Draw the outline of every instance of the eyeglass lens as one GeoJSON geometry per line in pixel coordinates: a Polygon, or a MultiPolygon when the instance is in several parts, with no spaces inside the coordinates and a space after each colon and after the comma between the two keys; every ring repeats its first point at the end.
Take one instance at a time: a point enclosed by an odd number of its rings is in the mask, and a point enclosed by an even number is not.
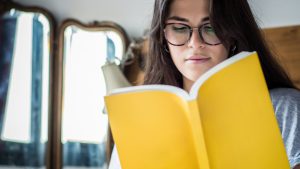
{"type": "MultiPolygon", "coordinates": [[[[192,35],[193,29],[189,26],[184,24],[176,23],[170,23],[166,25],[164,30],[165,32],[165,37],[168,42],[173,45],[180,46],[186,44],[190,39],[192,35]]],[[[203,42],[209,45],[216,45],[221,43],[214,30],[210,24],[205,24],[197,28],[201,39],[203,42]]]]}

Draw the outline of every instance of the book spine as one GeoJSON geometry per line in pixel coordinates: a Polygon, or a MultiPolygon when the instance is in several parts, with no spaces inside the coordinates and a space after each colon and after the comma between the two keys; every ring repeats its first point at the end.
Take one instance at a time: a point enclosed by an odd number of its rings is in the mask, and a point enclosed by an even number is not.
{"type": "Polygon", "coordinates": [[[197,156],[199,169],[210,169],[209,161],[206,147],[204,135],[203,131],[202,126],[200,115],[197,104],[197,101],[195,100],[191,100],[193,101],[189,101],[190,113],[190,120],[192,128],[192,132],[194,140],[195,147],[197,156]]]}

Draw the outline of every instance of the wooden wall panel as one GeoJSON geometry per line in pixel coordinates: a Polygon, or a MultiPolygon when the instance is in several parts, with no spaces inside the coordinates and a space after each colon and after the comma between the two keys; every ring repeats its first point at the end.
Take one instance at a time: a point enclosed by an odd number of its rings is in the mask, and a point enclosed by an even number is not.
{"type": "MultiPolygon", "coordinates": [[[[263,33],[264,33],[268,44],[275,53],[279,56],[278,61],[282,65],[289,75],[296,86],[300,89],[300,25],[295,26],[281,27],[263,29],[263,33]]],[[[143,72],[138,66],[138,57],[143,60],[147,53],[147,48],[144,47],[147,46],[147,43],[139,42],[142,44],[137,44],[138,48],[134,53],[137,56],[134,60],[134,64],[129,65],[125,70],[125,72],[130,81],[134,85],[141,85],[143,81],[143,72]]],[[[144,41],[147,42],[147,40],[144,41]]]]}
{"type": "Polygon", "coordinates": [[[281,27],[275,28],[271,28],[265,29],[263,30],[265,34],[267,42],[272,49],[277,53],[279,57],[278,59],[280,63],[286,70],[293,81],[298,88],[300,88],[300,25],[295,26],[281,27]]]}

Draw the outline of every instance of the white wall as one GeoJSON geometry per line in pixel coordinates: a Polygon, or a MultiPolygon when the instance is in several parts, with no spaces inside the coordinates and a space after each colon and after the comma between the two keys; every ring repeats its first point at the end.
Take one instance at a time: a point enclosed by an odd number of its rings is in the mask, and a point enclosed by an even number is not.
{"type": "MultiPolygon", "coordinates": [[[[75,18],[84,23],[89,23],[96,20],[98,21],[109,20],[113,21],[121,25],[126,30],[130,37],[138,37],[142,35],[146,27],[149,26],[151,17],[154,0],[13,0],[25,5],[34,5],[43,7],[49,10],[54,16],[59,23],[66,18],[75,18]]],[[[254,12],[258,19],[259,23],[262,27],[274,27],[300,24],[300,0],[249,0],[254,12]]]]}
{"type": "Polygon", "coordinates": [[[294,25],[300,25],[300,0],[248,0],[252,7],[253,11],[255,15],[258,20],[258,22],[261,26],[262,27],[276,27],[294,25]]]}
{"type": "Polygon", "coordinates": [[[143,35],[144,29],[150,25],[149,21],[150,22],[154,0],[12,0],[24,5],[34,5],[43,7],[50,11],[53,15],[59,24],[62,21],[67,18],[75,18],[84,23],[90,23],[94,21],[113,21],[119,24],[126,30],[130,37],[137,37],[143,35]]]}

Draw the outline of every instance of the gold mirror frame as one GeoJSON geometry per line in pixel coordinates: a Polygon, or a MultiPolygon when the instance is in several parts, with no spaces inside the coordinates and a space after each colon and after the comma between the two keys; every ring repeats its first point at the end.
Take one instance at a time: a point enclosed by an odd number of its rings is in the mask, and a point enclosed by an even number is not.
{"type": "Polygon", "coordinates": [[[1,2],[0,8],[0,12],[1,16],[6,12],[7,12],[12,9],[15,9],[19,11],[26,12],[38,13],[42,15],[48,20],[49,24],[49,82],[48,87],[49,85],[48,93],[49,91],[48,98],[48,129],[47,133],[48,137],[48,141],[45,150],[45,167],[48,169],[53,168],[52,157],[54,153],[53,150],[53,138],[52,140],[53,135],[52,124],[53,119],[52,116],[54,113],[52,108],[53,102],[53,97],[52,93],[53,89],[53,75],[54,77],[53,70],[53,60],[55,52],[54,53],[55,32],[56,24],[55,20],[53,16],[49,11],[44,8],[37,6],[28,6],[22,5],[18,3],[10,1],[5,1],[1,2]]]}
{"type": "MultiPolygon", "coordinates": [[[[125,55],[126,50],[129,44],[129,39],[127,34],[121,26],[116,23],[110,21],[94,22],[90,24],[84,24],[77,20],[73,19],[66,19],[62,24],[59,29],[58,54],[58,58],[55,59],[54,67],[54,76],[55,74],[54,80],[56,83],[53,91],[54,95],[54,100],[55,100],[53,108],[55,113],[53,119],[53,138],[54,142],[53,149],[57,150],[54,155],[55,159],[53,159],[54,169],[61,169],[63,160],[62,153],[62,145],[61,141],[62,135],[62,109],[63,103],[64,69],[64,33],[67,27],[71,26],[75,26],[83,30],[88,31],[94,32],[101,31],[113,31],[117,33],[121,38],[123,42],[124,47],[124,51],[123,55],[125,55]]],[[[106,156],[109,160],[112,149],[113,142],[110,130],[109,131],[107,146],[107,152],[106,156]]]]}

